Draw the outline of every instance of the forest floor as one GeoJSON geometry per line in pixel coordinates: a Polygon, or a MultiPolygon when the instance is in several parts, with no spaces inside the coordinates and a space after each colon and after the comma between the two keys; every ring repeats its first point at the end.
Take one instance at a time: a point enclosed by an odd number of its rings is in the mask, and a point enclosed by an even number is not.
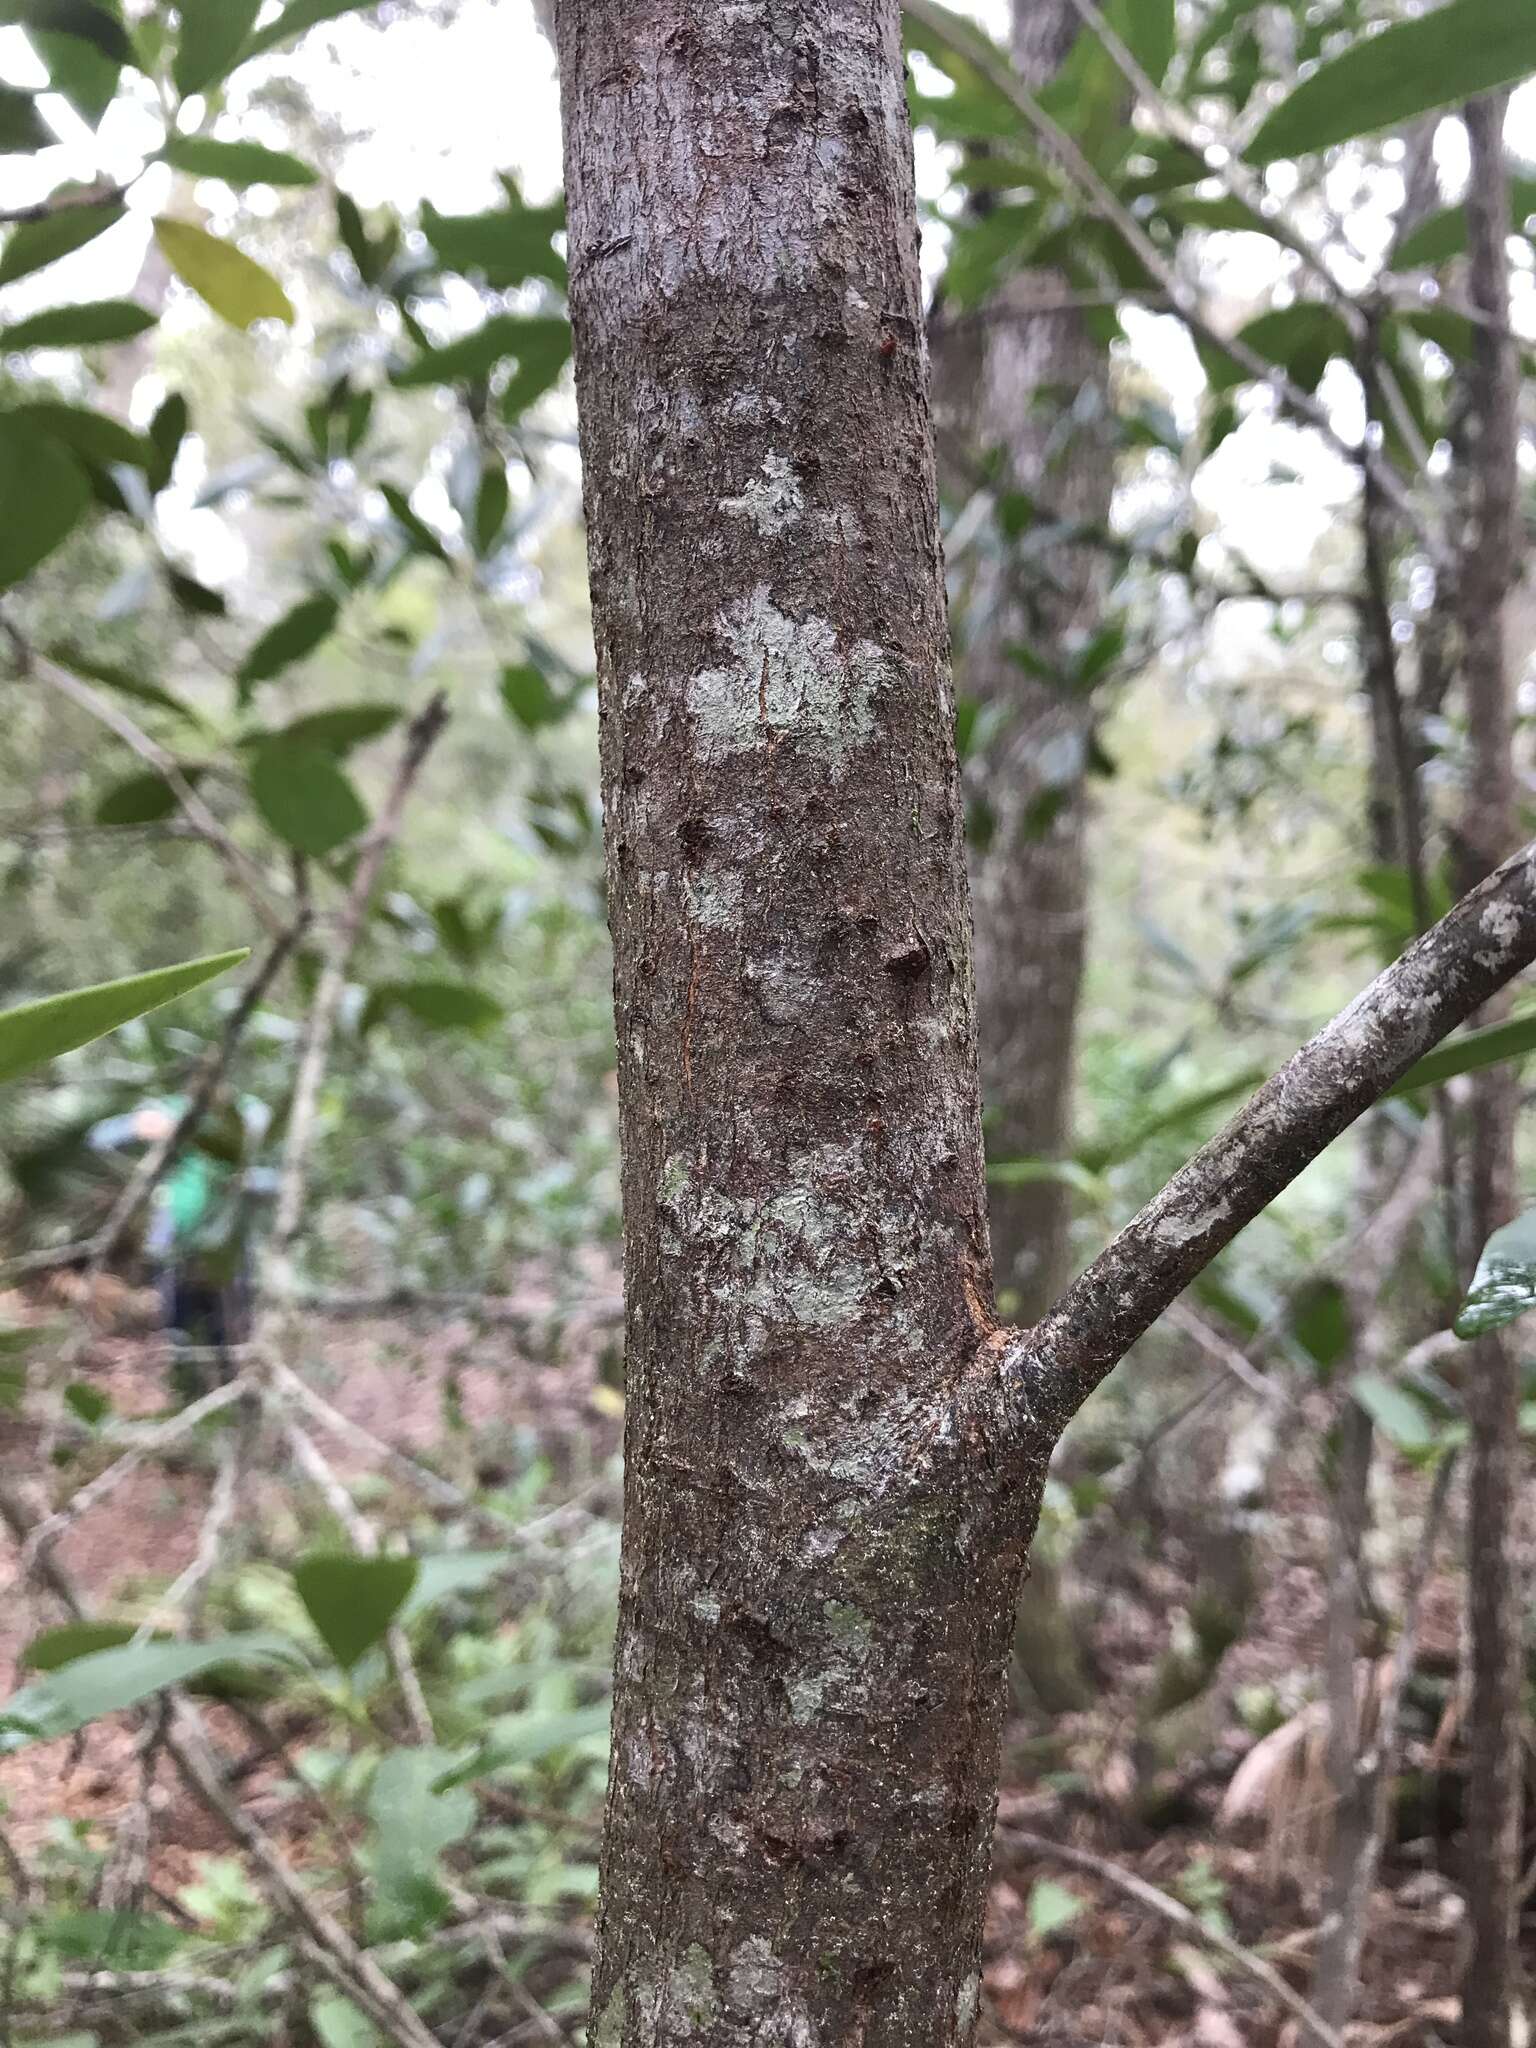
{"type": "MultiPolygon", "coordinates": [[[[1299,2048],[1306,2038],[1269,1989],[1203,1939],[1127,1893],[1115,1875],[1041,1854],[1026,1838],[1045,1836],[1142,1880],[1218,1929],[1305,1994],[1314,1955],[1326,1803],[1318,1695],[1325,1596],[1326,1516],[1316,1490],[1314,1438],[1304,1459],[1279,1459],[1260,1522],[1261,1586],[1238,1639],[1196,1699],[1152,1726],[1144,1707],[1168,1647],[1169,1618],[1188,1610],[1195,1571],[1187,1541],[1122,1509],[1101,1510],[1078,1553],[1073,1614],[1093,1704],[1043,1724],[1023,1713],[1009,1727],[986,1944],[983,2042],[1050,2048],[1299,2048]],[[1284,1727],[1262,1754],[1239,1706],[1261,1695],[1284,1727]],[[1242,1816],[1231,1814],[1233,1776],[1247,1758],[1242,1816]]],[[[440,1448],[449,1396],[482,1479],[532,1431],[558,1477],[543,1507],[591,1475],[617,1446],[619,1403],[595,1371],[596,1342],[565,1345],[562,1363],[534,1363],[507,1328],[488,1332],[451,1315],[419,1328],[397,1321],[339,1323],[325,1335],[326,1396],[356,1422],[401,1449],[440,1448]]],[[[1453,1669],[1459,1627],[1454,1579],[1430,1585],[1420,1648],[1428,1708],[1409,1712],[1398,1825],[1373,1901],[1361,2013],[1349,2048],[1431,2048],[1455,2040],[1463,1929],[1454,1853],[1461,1764],[1452,1714],[1435,1708],[1435,1673],[1453,1669]]],[[[208,1507],[211,1466],[193,1458],[171,1469],[148,1461],[61,1538],[56,1557],[94,1610],[165,1581],[194,1557],[208,1507]]],[[[0,1805],[11,1840],[33,1852],[65,1816],[104,1838],[143,1792],[137,1730],[120,1717],[0,1762],[0,1805]]],[[[172,1900],[229,1844],[162,1760],[153,1785],[153,1886],[172,1900]]],[[[156,1337],[131,1334],[91,1338],[76,1367],[126,1417],[166,1406],[165,1349],[156,1337]]],[[[16,1549],[0,1534],[0,1673],[10,1689],[25,1642],[62,1617],[46,1596],[23,1583],[16,1549]]],[[[292,1858],[305,1860],[305,1820],[275,1763],[242,1777],[239,1794],[292,1858]]],[[[34,1487],[41,1445],[35,1426],[0,1412],[0,1473],[34,1487]]],[[[0,1298],[0,1322],[46,1319],[57,1307],[38,1295],[0,1298]]],[[[250,1741],[227,1708],[208,1710],[213,1735],[238,1755],[250,1741]]],[[[337,1447],[335,1469],[355,1480],[368,1462],[337,1447]]],[[[268,1513],[281,1514],[280,1481],[269,1479],[268,1513]]]]}

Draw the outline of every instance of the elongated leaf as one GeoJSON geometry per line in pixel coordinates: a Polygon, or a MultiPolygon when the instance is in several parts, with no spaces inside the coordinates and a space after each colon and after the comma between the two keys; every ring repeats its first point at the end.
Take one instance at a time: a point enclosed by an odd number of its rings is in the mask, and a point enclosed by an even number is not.
{"type": "MultiPolygon", "coordinates": [[[[157,822],[173,815],[177,808],[177,797],[169,782],[154,769],[132,775],[112,787],[98,802],[93,821],[102,826],[135,827],[157,822]]],[[[195,788],[205,772],[201,766],[182,764],[182,778],[195,788]]]]}
{"type": "Polygon", "coordinates": [[[282,287],[271,274],[235,246],[192,223],[161,215],[154,220],[154,235],[173,271],[220,317],[239,329],[247,329],[259,319],[269,317],[291,325],[295,319],[294,309],[282,287]]]}
{"type": "Polygon", "coordinates": [[[1536,1049],[1536,1012],[1451,1038],[1420,1060],[1388,1094],[1389,1098],[1438,1085],[1461,1074],[1474,1071],[1510,1059],[1522,1057],[1536,1049]]]}
{"type": "Polygon", "coordinates": [[[20,406],[9,416],[31,425],[89,462],[104,464],[120,463],[143,469],[148,467],[153,453],[148,443],[112,417],[84,407],[56,401],[35,401],[20,406]]]}
{"type": "Polygon", "coordinates": [[[1528,1210],[1510,1224],[1493,1233],[1483,1249],[1471,1287],[1453,1326],[1458,1337],[1470,1340],[1499,1329],[1536,1309],[1536,1210],[1528,1210]]]}
{"type": "Polygon", "coordinates": [[[1351,1392],[1388,1439],[1399,1449],[1411,1453],[1431,1449],[1437,1440],[1437,1426],[1424,1406],[1407,1387],[1374,1374],[1359,1374],[1350,1382],[1351,1392]]]}
{"type": "Polygon", "coordinates": [[[520,333],[513,351],[517,367],[501,393],[500,404],[503,419],[510,425],[558,381],[571,349],[569,322],[554,316],[528,316],[520,321],[520,333]]]}
{"type": "Polygon", "coordinates": [[[261,0],[179,0],[180,34],[173,64],[173,78],[178,92],[184,96],[203,91],[233,70],[260,10],[261,0]]]}
{"type": "Polygon", "coordinates": [[[60,665],[119,694],[149,706],[170,712],[186,723],[201,728],[204,722],[197,712],[179,696],[138,676],[125,668],[83,654],[69,642],[54,643],[48,650],[50,657],[60,665]]]}
{"type": "Polygon", "coordinates": [[[7,1081],[102,1036],[130,1020],[155,1009],[234,967],[249,956],[245,948],[47,998],[0,1013],[0,1081],[7,1081]]]}
{"type": "Polygon", "coordinates": [[[115,0],[7,0],[0,8],[0,21],[19,24],[31,35],[65,34],[89,43],[103,55],[122,63],[133,54],[115,0]]]}
{"type": "MultiPolygon", "coordinates": [[[[1465,206],[1459,203],[1433,214],[1405,239],[1395,254],[1394,268],[1411,269],[1440,263],[1464,254],[1469,243],[1465,206]]],[[[1515,176],[1510,181],[1511,215],[1517,227],[1536,213],[1536,176],[1515,176]]]]}
{"type": "Polygon", "coordinates": [[[32,154],[55,144],[58,139],[41,114],[34,93],[0,83],[0,155],[32,154]]]}
{"type": "MultiPolygon", "coordinates": [[[[1292,381],[1311,393],[1316,390],[1329,360],[1337,355],[1349,360],[1352,347],[1348,329],[1333,308],[1308,300],[1262,315],[1246,325],[1237,337],[1253,352],[1284,369],[1292,381]]],[[[1205,362],[1213,391],[1220,392],[1234,388],[1253,373],[1237,363],[1212,357],[1205,362]]]]}
{"type": "Polygon", "coordinates": [[[311,27],[356,12],[362,12],[376,4],[378,0],[291,0],[274,21],[251,39],[244,54],[248,58],[262,53],[296,37],[311,27]]]}
{"type": "Polygon", "coordinates": [[[1536,74],[1536,9],[1517,0],[1452,0],[1430,13],[1394,23],[1377,34],[1362,36],[1304,80],[1268,117],[1249,146],[1247,156],[1256,165],[1320,150],[1352,138],[1401,125],[1427,113],[1536,74]]]}
{"type": "Polygon", "coordinates": [[[317,183],[317,173],[297,157],[253,143],[181,136],[171,138],[160,151],[163,158],[174,167],[195,176],[217,177],[236,188],[261,183],[277,186],[305,187],[317,183]]]}
{"type": "Polygon", "coordinates": [[[514,1562],[516,1554],[503,1551],[454,1551],[426,1555],[418,1560],[418,1573],[414,1587],[400,1614],[401,1622],[409,1622],[437,1601],[455,1594],[479,1590],[514,1562]]]}
{"type": "Polygon", "coordinates": [[[10,1753],[33,1741],[55,1739],[107,1714],[130,1707],[169,1686],[184,1684],[221,1666],[277,1661],[300,1662],[295,1644],[276,1634],[230,1634],[202,1643],[150,1641],[101,1650],[69,1661],[22,1690],[0,1707],[0,1753],[10,1753]]]}
{"type": "Polygon", "coordinates": [[[401,530],[412,552],[425,553],[446,564],[451,560],[441,540],[413,509],[405,492],[393,485],[383,484],[380,489],[394,520],[401,530]]]}
{"type": "Polygon", "coordinates": [[[487,319],[479,329],[455,341],[421,353],[416,359],[393,373],[392,380],[398,387],[413,388],[430,384],[470,380],[487,375],[497,362],[515,352],[524,322],[514,315],[496,314],[487,319]]]}
{"type": "Polygon", "coordinates": [[[381,984],[371,992],[359,1021],[359,1032],[365,1035],[379,1022],[397,1010],[435,1028],[483,1030],[503,1019],[505,1009],[494,997],[471,985],[443,980],[415,980],[381,984]]]}
{"type": "Polygon", "coordinates": [[[29,1641],[17,1659],[18,1669],[49,1673],[81,1657],[128,1643],[137,1631],[132,1624],[108,1622],[71,1622],[41,1632],[29,1641]]]}
{"type": "Polygon", "coordinates": [[[96,239],[124,217],[126,210],[120,200],[85,204],[71,202],[67,195],[54,195],[59,207],[41,220],[20,222],[11,232],[0,255],[0,286],[36,271],[96,239]]]}
{"type": "Polygon", "coordinates": [[[510,491],[505,466],[499,459],[488,464],[482,473],[476,495],[472,523],[472,538],[476,554],[483,558],[493,551],[504,527],[510,503],[510,491]]]}
{"type": "Polygon", "coordinates": [[[323,593],[301,600],[261,635],[246,656],[236,675],[242,697],[256,684],[269,679],[314,650],[334,629],[338,615],[337,599],[323,593]]]}
{"type": "Polygon", "coordinates": [[[295,1589],[323,1642],[343,1670],[350,1670],[368,1649],[381,1642],[415,1585],[419,1563],[412,1557],[367,1557],[350,1553],[311,1553],[293,1569],[295,1589]]]}
{"type": "Polygon", "coordinates": [[[288,845],[312,857],[323,858],[367,826],[368,813],[351,782],[338,766],[332,754],[317,747],[278,743],[262,746],[251,765],[250,782],[253,798],[266,823],[288,845]]]}
{"type": "Polygon", "coordinates": [[[41,347],[63,348],[102,345],[132,339],[154,325],[157,317],[132,301],[115,299],[86,302],[44,310],[0,330],[0,351],[8,352],[41,347]]]}
{"type": "Polygon", "coordinates": [[[122,64],[132,57],[131,45],[116,0],[19,0],[3,11],[23,23],[34,47],[48,68],[51,88],[63,96],[86,123],[94,128],[116,92],[122,64]]]}
{"type": "Polygon", "coordinates": [[[372,1868],[377,1906],[369,1929],[375,1939],[390,1939],[421,1932],[440,1918],[449,1901],[439,1877],[438,1860],[444,1850],[465,1837],[475,1825],[477,1804],[468,1786],[439,1787],[454,1762],[447,1752],[429,1747],[397,1749],[379,1762],[367,1807],[374,1831],[372,1868]]]}
{"type": "Polygon", "coordinates": [[[402,716],[400,709],[392,706],[364,704],[334,707],[306,715],[288,725],[261,743],[314,748],[338,757],[394,728],[402,716]]]}
{"type": "Polygon", "coordinates": [[[540,668],[531,663],[504,666],[501,677],[500,692],[506,709],[525,730],[532,731],[559,723],[569,714],[570,704],[556,693],[540,668]]]}
{"type": "Polygon", "coordinates": [[[89,507],[91,495],[89,477],[72,453],[38,428],[12,415],[0,415],[0,590],[19,582],[66,539],[89,507]]]}
{"type": "Polygon", "coordinates": [[[428,203],[422,207],[422,228],[439,259],[448,268],[467,275],[479,275],[492,289],[508,289],[536,277],[563,286],[566,280],[565,262],[552,247],[552,236],[564,226],[564,207],[559,203],[543,208],[512,207],[474,215],[459,216],[443,215],[428,203]]]}

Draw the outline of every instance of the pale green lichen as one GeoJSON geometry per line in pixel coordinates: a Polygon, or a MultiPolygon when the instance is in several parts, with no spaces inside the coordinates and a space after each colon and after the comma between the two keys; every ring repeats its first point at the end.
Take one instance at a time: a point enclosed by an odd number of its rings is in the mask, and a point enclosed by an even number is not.
{"type": "Polygon", "coordinates": [[[782,455],[770,454],[763,463],[761,473],[749,480],[742,494],[721,500],[721,509],[731,515],[748,518],[762,536],[772,538],[797,523],[803,515],[804,506],[800,483],[789,461],[782,455]]]}
{"type": "Polygon", "coordinates": [[[861,642],[844,652],[830,623],[818,617],[798,621],[777,609],[765,583],[720,615],[718,630],[732,657],[729,665],[694,674],[687,687],[688,708],[704,751],[738,755],[788,735],[836,775],[845,770],[854,753],[875,735],[875,705],[889,678],[889,658],[871,642],[861,642]]]}
{"type": "Polygon", "coordinates": [[[764,1936],[756,1935],[748,1937],[733,1952],[727,1979],[726,1998],[727,2006],[739,2013],[754,2013],[772,2009],[779,2004],[781,1993],[782,1965],[764,1936]]]}
{"type": "Polygon", "coordinates": [[[590,2048],[621,2048],[627,2007],[624,1990],[620,1986],[611,1992],[591,2031],[590,2048]]]}
{"type": "Polygon", "coordinates": [[[672,2034],[685,2038],[695,2030],[708,2027],[714,2018],[717,2006],[712,1959],[702,1946],[696,1943],[685,1949],[682,1958],[668,1970],[662,2005],[663,2039],[672,2034]]]}
{"type": "Polygon", "coordinates": [[[956,2016],[957,2030],[962,2038],[969,2034],[978,2017],[980,2000],[980,1974],[972,1971],[960,1985],[956,1998],[956,2016]]]}

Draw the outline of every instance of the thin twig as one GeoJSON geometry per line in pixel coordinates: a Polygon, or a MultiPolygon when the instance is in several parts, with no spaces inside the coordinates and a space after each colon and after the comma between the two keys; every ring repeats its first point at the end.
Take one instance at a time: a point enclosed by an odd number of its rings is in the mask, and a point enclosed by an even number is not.
{"type": "Polygon", "coordinates": [[[231,878],[272,937],[283,936],[288,923],[268,898],[265,879],[256,865],[236,843],[182,771],[174,756],[146,733],[115,704],[49,656],[33,651],[28,662],[58,693],[110,729],[163,778],[189,822],[219,856],[231,878]]]}
{"type": "Polygon", "coordinates": [[[1307,2002],[1269,1963],[1136,1874],[1095,1854],[1010,1826],[1002,1826],[998,1832],[1009,1846],[1031,1856],[1056,1862],[1099,1879],[1175,1927],[1185,1938],[1205,1944],[1236,1969],[1260,1984],[1292,2015],[1320,2048],[1343,2048],[1342,2037],[1327,2025],[1307,2002]]]}

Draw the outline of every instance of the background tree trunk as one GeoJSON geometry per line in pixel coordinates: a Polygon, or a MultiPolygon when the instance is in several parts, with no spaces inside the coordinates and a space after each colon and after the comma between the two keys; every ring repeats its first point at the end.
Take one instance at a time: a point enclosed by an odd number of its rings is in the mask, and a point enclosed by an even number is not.
{"type": "Polygon", "coordinates": [[[978,2000],[978,1953],[1009,1627],[1044,1464],[1008,1451],[1006,1431],[953,1420],[992,1325],[968,924],[898,0],[783,0],[701,10],[686,0],[639,0],[623,10],[566,0],[556,9],[565,105],[573,310],[602,716],[610,914],[616,952],[628,1293],[625,1545],[594,2024],[598,2043],[789,2041],[913,2047],[968,2039],[978,2000]]]}
{"type": "MultiPolygon", "coordinates": [[[[1024,642],[1051,671],[1066,673],[1071,645],[1091,637],[1098,624],[1107,580],[1104,551],[1088,544],[1058,547],[1021,565],[1002,544],[976,580],[967,614],[976,621],[959,657],[959,686],[1006,717],[1001,732],[978,763],[977,788],[992,828],[986,845],[972,848],[982,1073],[990,1150],[998,1157],[1061,1156],[1070,1144],[1076,1026],[1085,951],[1088,804],[1085,776],[1092,711],[1083,697],[1022,667],[1008,651],[1024,642]]],[[[999,485],[1035,498],[1042,515],[1102,529],[1109,517],[1114,463],[1108,400],[1109,359],[1077,310],[1047,310],[1071,289],[1062,275],[1048,269],[1011,277],[976,321],[963,321],[937,355],[936,409],[977,460],[995,451],[1003,457],[999,485]]],[[[1064,1184],[1047,1181],[991,1191],[990,1216],[999,1299],[1006,1312],[1028,1322],[1042,1314],[1068,1279],[1070,1196],[1064,1184]]],[[[1018,74],[1034,89],[1050,82],[1083,26],[1073,0],[1014,0],[1011,42],[1018,74]]]]}
{"type": "MultiPolygon", "coordinates": [[[[1467,1831],[1467,1896],[1472,1939],[1463,1998],[1463,2039],[1468,2048],[1509,2048],[1518,1959],[1516,1929],[1521,1833],[1521,1602],[1516,1567],[1520,1378],[1517,1350],[1501,1334],[1480,1338],[1472,1348],[1467,1378],[1472,1437],[1468,1532],[1471,1641],[1470,1780],[1467,1831]]],[[[1504,131],[1507,95],[1476,100],[1465,110],[1472,158],[1467,201],[1471,297],[1492,325],[1478,328],[1466,461],[1468,521],[1460,591],[1471,764],[1461,834],[1468,885],[1490,870],[1517,840],[1518,822],[1513,766],[1508,602],[1519,571],[1519,363],[1508,333],[1510,205],[1504,131]]],[[[1473,1079],[1468,1173],[1471,1246],[1473,1252],[1516,1210],[1514,1135],[1519,1100],[1517,1071],[1508,1065],[1486,1069],[1473,1079]]],[[[1483,1013],[1488,1023],[1509,1012],[1502,993],[1483,1013]]]]}

